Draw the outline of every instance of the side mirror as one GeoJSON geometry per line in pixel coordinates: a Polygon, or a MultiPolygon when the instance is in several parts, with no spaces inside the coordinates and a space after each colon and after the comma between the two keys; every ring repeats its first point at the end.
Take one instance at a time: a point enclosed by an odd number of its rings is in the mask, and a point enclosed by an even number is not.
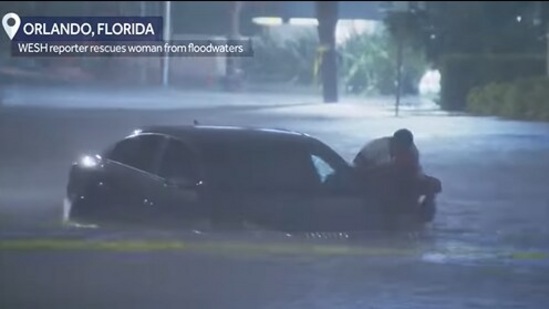
{"type": "Polygon", "coordinates": [[[185,177],[172,177],[168,179],[167,179],[165,183],[165,186],[182,189],[188,189],[195,188],[198,184],[199,182],[195,180],[185,177]]]}

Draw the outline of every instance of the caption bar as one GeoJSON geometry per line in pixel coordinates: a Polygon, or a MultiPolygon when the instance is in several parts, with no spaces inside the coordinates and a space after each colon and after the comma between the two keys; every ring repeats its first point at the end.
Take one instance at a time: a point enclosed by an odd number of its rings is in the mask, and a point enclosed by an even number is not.
{"type": "Polygon", "coordinates": [[[95,57],[158,57],[162,56],[179,57],[206,57],[210,56],[245,57],[249,57],[253,56],[253,51],[251,41],[247,40],[224,40],[214,41],[210,40],[198,41],[194,40],[192,41],[150,42],[34,42],[13,42],[12,47],[12,56],[17,57],[78,57],[82,56],[95,57]]]}

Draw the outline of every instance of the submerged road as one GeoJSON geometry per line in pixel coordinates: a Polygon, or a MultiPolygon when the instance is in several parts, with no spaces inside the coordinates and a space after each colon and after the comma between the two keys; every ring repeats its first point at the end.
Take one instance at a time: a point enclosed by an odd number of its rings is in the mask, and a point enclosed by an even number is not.
{"type": "MultiPolygon", "coordinates": [[[[284,104],[274,104],[284,97],[268,96],[273,104],[251,104],[256,100],[266,103],[264,98],[246,97],[246,104],[238,104],[243,94],[217,96],[231,104],[212,104],[207,108],[198,104],[181,109],[114,110],[50,109],[10,107],[2,112],[0,126],[0,308],[489,308],[546,308],[549,300],[549,164],[549,125],[457,116],[405,112],[401,118],[390,117],[387,112],[354,103],[333,105],[299,104],[299,100],[284,104]],[[60,226],[61,205],[69,164],[81,155],[97,151],[141,125],[191,123],[195,118],[204,124],[263,126],[293,129],[310,133],[332,146],[347,159],[351,159],[366,140],[390,133],[401,126],[414,130],[426,171],[444,180],[444,191],[439,200],[439,212],[435,223],[422,233],[415,235],[348,235],[343,233],[291,235],[262,231],[220,234],[206,231],[169,231],[134,229],[68,229],[60,226]]],[[[214,100],[195,94],[192,100],[214,100]]]]}

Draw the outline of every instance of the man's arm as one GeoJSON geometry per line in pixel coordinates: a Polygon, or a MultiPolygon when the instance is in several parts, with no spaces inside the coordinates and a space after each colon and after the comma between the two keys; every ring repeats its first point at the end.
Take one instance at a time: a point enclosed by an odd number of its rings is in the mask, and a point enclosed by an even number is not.
{"type": "Polygon", "coordinates": [[[416,166],[418,174],[422,174],[423,172],[422,166],[420,160],[420,154],[418,149],[416,145],[414,144],[412,148],[412,152],[416,166]]]}

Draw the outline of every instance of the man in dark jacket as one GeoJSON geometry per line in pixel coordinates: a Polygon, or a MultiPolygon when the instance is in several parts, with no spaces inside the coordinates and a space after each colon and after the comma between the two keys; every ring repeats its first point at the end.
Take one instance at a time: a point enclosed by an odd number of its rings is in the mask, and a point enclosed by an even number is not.
{"type": "Polygon", "coordinates": [[[414,137],[411,131],[407,129],[396,130],[393,135],[376,139],[365,145],[359,152],[354,160],[354,165],[366,181],[367,185],[373,190],[381,194],[385,202],[391,205],[394,211],[401,211],[401,201],[407,201],[411,198],[423,195],[425,199],[420,202],[426,211],[422,215],[425,221],[431,221],[434,215],[435,207],[435,195],[441,191],[441,185],[439,180],[423,174],[419,156],[419,152],[414,142],[414,137]]]}

